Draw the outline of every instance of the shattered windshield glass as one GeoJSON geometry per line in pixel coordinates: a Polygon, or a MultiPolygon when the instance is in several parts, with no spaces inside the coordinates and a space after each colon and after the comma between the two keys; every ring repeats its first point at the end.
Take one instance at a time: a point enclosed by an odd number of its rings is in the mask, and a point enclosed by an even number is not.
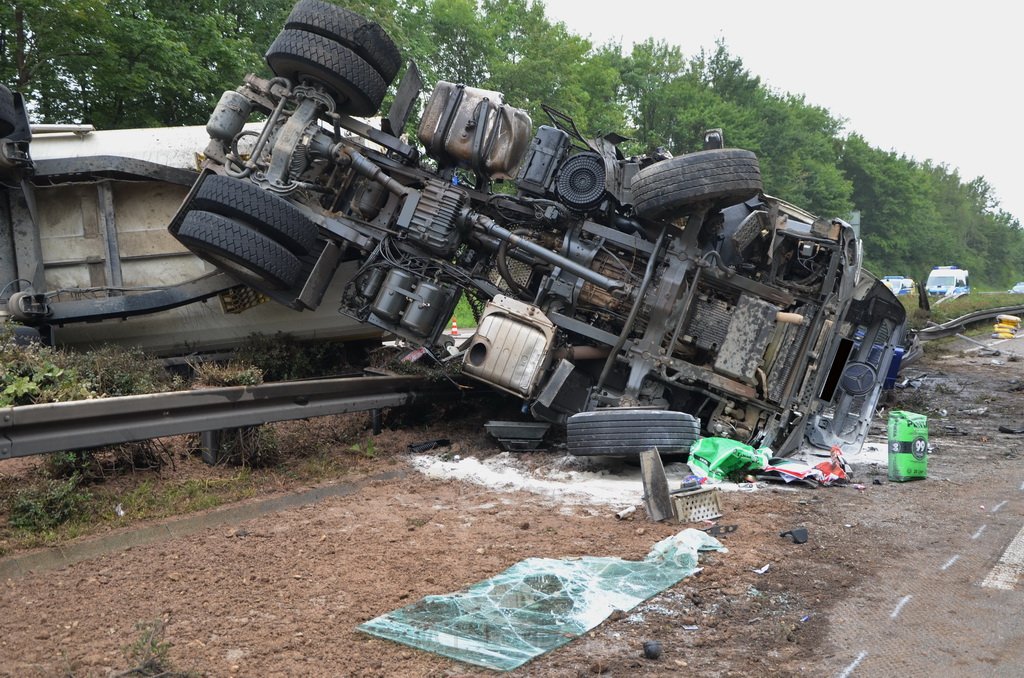
{"type": "Polygon", "coordinates": [[[357,627],[367,633],[490,669],[509,671],[548,651],[561,646],[598,625],[615,610],[627,611],[699,570],[698,555],[701,550],[725,550],[717,540],[698,530],[688,529],[658,542],[642,562],[606,557],[587,557],[568,559],[531,558],[518,563],[494,577],[452,594],[429,596],[409,606],[377,617],[357,627]]]}

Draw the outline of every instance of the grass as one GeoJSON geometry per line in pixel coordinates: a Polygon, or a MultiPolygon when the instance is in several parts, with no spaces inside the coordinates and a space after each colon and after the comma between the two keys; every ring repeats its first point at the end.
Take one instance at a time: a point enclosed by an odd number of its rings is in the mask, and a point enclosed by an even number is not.
{"type": "Polygon", "coordinates": [[[312,445],[307,453],[287,455],[273,468],[206,466],[197,458],[179,459],[176,463],[183,474],[203,477],[174,477],[175,472],[165,473],[155,470],[86,480],[77,472],[67,478],[51,477],[51,465],[45,462],[27,476],[0,483],[0,556],[21,550],[58,545],[74,539],[142,521],[163,519],[217,508],[297,485],[307,486],[337,479],[351,472],[353,465],[380,453],[372,439],[363,438],[350,450],[344,442],[334,445],[312,445]],[[197,467],[192,470],[180,468],[186,465],[197,467]]]}
{"type": "MultiPolygon", "coordinates": [[[[369,418],[352,415],[349,419],[317,423],[286,422],[225,432],[220,441],[223,464],[213,469],[199,465],[197,437],[143,441],[94,450],[50,453],[36,466],[14,475],[0,474],[0,555],[15,550],[54,545],[85,535],[140,520],[159,519],[213,508],[299,483],[316,483],[348,473],[348,467],[380,454],[374,440],[365,436],[369,418]]],[[[266,337],[255,334],[245,346],[249,359],[223,364],[197,362],[191,365],[193,382],[168,374],[160,363],[137,350],[108,347],[85,354],[16,342],[7,324],[0,324],[0,407],[184,389],[190,387],[262,384],[267,373],[293,378],[328,369],[340,370],[351,355],[335,343],[321,346],[301,345],[282,336],[266,337]]]]}
{"type": "Polygon", "coordinates": [[[454,312],[454,316],[457,322],[459,328],[471,328],[476,327],[477,323],[470,305],[465,296],[461,296],[454,312]]]}

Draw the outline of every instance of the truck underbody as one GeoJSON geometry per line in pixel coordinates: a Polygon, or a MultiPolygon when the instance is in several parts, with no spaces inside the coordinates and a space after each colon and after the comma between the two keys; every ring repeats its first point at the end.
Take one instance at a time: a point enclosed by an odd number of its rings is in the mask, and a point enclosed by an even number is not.
{"type": "Polygon", "coordinates": [[[861,244],[853,228],[841,219],[822,219],[764,193],[756,155],[726,146],[718,129],[705,134],[705,150],[673,157],[657,153],[626,158],[618,147],[621,137],[585,138],[568,117],[548,107],[549,124],[535,130],[528,114],[504,103],[500,93],[452,83],[438,82],[419,120],[417,145],[401,136],[423,86],[415,64],[408,62],[389,113],[375,125],[353,116],[374,116],[401,66],[401,53],[380,27],[346,10],[314,0],[300,0],[265,57],[276,78],[249,76],[240,88],[225,93],[206,127],[210,138],[196,177],[171,218],[169,232],[193,253],[300,318],[330,305],[337,321],[385,332],[437,355],[457,352],[444,332],[461,297],[474,306],[478,327],[470,342],[458,348],[464,375],[519,397],[533,418],[567,426],[569,451],[575,454],[633,454],[655,446],[664,452],[685,452],[700,435],[726,436],[788,455],[806,443],[819,447],[859,445],[905,332],[905,311],[890,290],[861,267],[861,244]]]}

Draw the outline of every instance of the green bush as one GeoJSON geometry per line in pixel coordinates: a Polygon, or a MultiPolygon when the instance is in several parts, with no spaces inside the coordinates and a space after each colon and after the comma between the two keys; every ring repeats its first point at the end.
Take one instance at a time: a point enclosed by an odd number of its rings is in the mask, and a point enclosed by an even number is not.
{"type": "Polygon", "coordinates": [[[92,496],[88,491],[81,489],[81,477],[75,474],[65,479],[50,479],[34,487],[21,490],[16,494],[11,503],[9,522],[13,527],[34,532],[40,532],[53,529],[81,515],[89,506],[92,496]]]}
{"type": "Polygon", "coordinates": [[[363,363],[363,352],[356,342],[348,344],[336,341],[326,341],[303,343],[286,334],[278,333],[274,335],[252,334],[236,351],[236,358],[239,362],[260,368],[266,381],[277,381],[329,376],[343,372],[346,368],[363,363]]]}
{"type": "Polygon", "coordinates": [[[240,362],[231,362],[224,364],[214,362],[188,363],[195,376],[195,384],[205,387],[254,386],[264,383],[263,371],[258,367],[240,362]]]}
{"type": "Polygon", "coordinates": [[[16,343],[11,328],[4,323],[0,329],[0,406],[11,406],[79,400],[100,397],[142,394],[170,390],[178,385],[158,361],[152,359],[139,349],[104,347],[88,353],[76,353],[36,344],[27,346],[16,343]]]}
{"type": "Polygon", "coordinates": [[[174,390],[182,385],[168,373],[161,362],[146,354],[143,350],[133,347],[104,346],[86,353],[66,353],[65,356],[77,374],[94,393],[101,397],[112,397],[153,393],[174,390]]]}

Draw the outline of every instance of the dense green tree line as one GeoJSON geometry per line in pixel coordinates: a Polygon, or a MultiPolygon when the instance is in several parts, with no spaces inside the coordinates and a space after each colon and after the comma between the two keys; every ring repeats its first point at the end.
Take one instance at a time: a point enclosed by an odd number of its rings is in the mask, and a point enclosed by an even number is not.
{"type": "MultiPolygon", "coordinates": [[[[651,40],[627,48],[616,43],[596,45],[546,16],[541,0],[354,0],[344,5],[382,23],[408,58],[417,62],[429,85],[443,79],[499,90],[514,105],[527,109],[537,125],[548,121],[540,105],[548,104],[573,117],[582,132],[591,137],[615,131],[631,138],[621,146],[628,155],[661,146],[675,154],[698,150],[703,129],[723,127],[728,145],[754,150],[760,158],[766,191],[829,218],[859,212],[868,268],[878,273],[923,277],[932,265],[954,263],[971,269],[974,282],[998,288],[1024,277],[1024,232],[1015,218],[1001,210],[984,178],[964,179],[952,168],[872,148],[859,134],[844,131],[844,120],[796,95],[771,91],[722,45],[687,56],[681,47],[651,40]]],[[[223,89],[235,88],[247,71],[267,72],[260,56],[276,34],[293,0],[18,0],[0,8],[0,81],[25,94],[38,121],[89,122],[104,128],[203,123],[223,89]]]]}

